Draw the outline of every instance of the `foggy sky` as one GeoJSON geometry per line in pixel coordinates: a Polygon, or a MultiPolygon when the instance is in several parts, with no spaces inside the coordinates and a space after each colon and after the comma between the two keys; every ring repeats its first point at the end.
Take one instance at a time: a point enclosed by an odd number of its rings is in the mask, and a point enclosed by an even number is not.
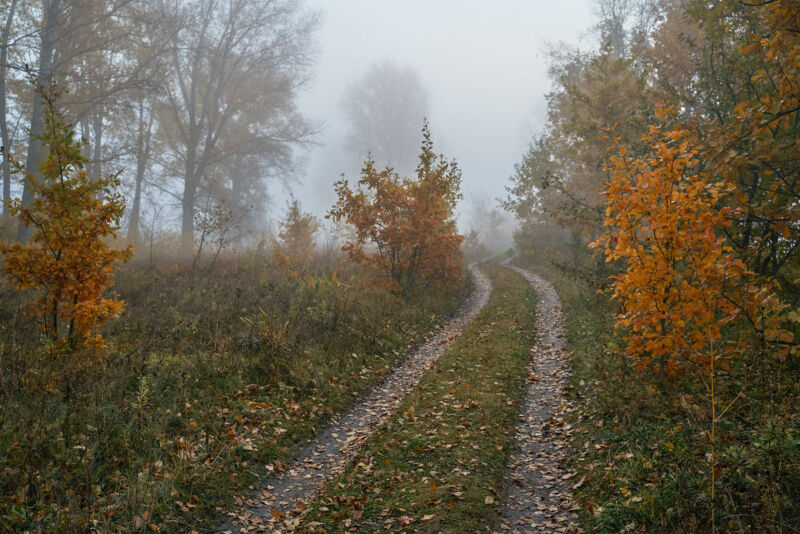
{"type": "MultiPolygon", "coordinates": [[[[318,147],[309,150],[304,171],[292,189],[306,210],[322,216],[334,201],[332,182],[355,165],[345,147],[346,123],[339,104],[348,85],[361,77],[372,62],[387,60],[416,69],[429,94],[431,127],[438,152],[457,159],[463,171],[464,204],[473,196],[494,198],[505,195],[503,189],[533,135],[544,124],[545,106],[544,96],[550,86],[547,73],[546,43],[566,42],[575,45],[586,45],[592,18],[592,0],[350,0],[306,0],[306,4],[322,13],[322,25],[316,37],[320,54],[312,82],[300,97],[299,108],[306,116],[323,124],[318,147]]],[[[284,203],[279,194],[274,208],[283,211],[284,203]]]]}

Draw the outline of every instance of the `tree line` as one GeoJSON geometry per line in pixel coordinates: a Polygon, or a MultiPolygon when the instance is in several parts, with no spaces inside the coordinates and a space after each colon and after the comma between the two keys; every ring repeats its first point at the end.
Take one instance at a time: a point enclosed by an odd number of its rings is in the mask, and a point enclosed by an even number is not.
{"type": "MultiPolygon", "coordinates": [[[[515,170],[506,204],[524,222],[518,240],[540,240],[541,250],[553,245],[564,252],[559,259],[588,275],[617,273],[655,253],[668,257],[677,277],[685,282],[684,270],[697,270],[673,255],[673,250],[691,247],[679,229],[705,231],[714,246],[732,255],[755,284],[773,285],[786,307],[796,305],[800,290],[796,274],[798,269],[800,174],[797,139],[800,132],[800,92],[797,88],[799,48],[797,19],[800,3],[790,0],[774,0],[751,5],[737,1],[605,0],[599,2],[601,19],[598,24],[601,46],[594,51],[553,51],[550,71],[554,87],[548,95],[548,122],[515,170]],[[698,206],[666,225],[681,203],[700,202],[704,211],[718,213],[712,224],[698,206]],[[606,252],[592,257],[587,245],[593,242],[606,252]],[[679,232],[662,243],[667,231],[679,232]]],[[[789,330],[769,327],[773,339],[783,345],[791,336],[789,330]]],[[[757,328],[764,336],[767,329],[763,324],[757,328]]]]}
{"type": "MultiPolygon", "coordinates": [[[[600,47],[587,51],[554,51],[551,56],[552,91],[548,95],[548,121],[516,168],[505,204],[522,222],[515,239],[524,256],[565,270],[589,287],[610,296],[614,327],[632,367],[644,373],[664,420],[700,429],[703,441],[686,439],[694,459],[674,468],[675,491],[666,511],[658,511],[664,501],[646,508],[664,529],[672,521],[699,521],[711,529],[738,531],[769,523],[771,529],[797,522],[790,494],[796,494],[796,448],[789,437],[796,432],[796,408],[792,407],[800,352],[800,276],[800,87],[800,2],[793,0],[742,1],[602,0],[598,2],[600,47]],[[695,502],[688,491],[701,475],[705,481],[695,502]],[[685,403],[692,398],[703,398],[704,407],[685,403]],[[787,464],[772,462],[779,457],[790,459],[787,464]]],[[[624,427],[649,424],[647,401],[640,398],[624,427]]],[[[609,375],[617,350],[608,349],[598,367],[609,375]]],[[[601,396],[626,388],[604,383],[594,383],[601,396]]]]}
{"type": "MultiPolygon", "coordinates": [[[[34,193],[22,178],[24,172],[39,175],[43,159],[44,105],[41,97],[55,84],[62,95],[57,106],[86,142],[83,150],[88,172],[94,179],[124,167],[121,179],[129,201],[127,217],[127,241],[138,243],[145,200],[173,204],[180,215],[180,232],[183,243],[191,243],[198,215],[223,207],[245,228],[254,228],[261,222],[269,181],[289,177],[297,161],[296,150],[311,140],[316,127],[298,111],[294,98],[308,79],[315,55],[313,36],[318,24],[318,14],[303,9],[298,0],[112,0],[10,0],[2,5],[3,34],[0,55],[0,127],[5,153],[26,154],[17,173],[6,156],[2,162],[3,204],[20,195],[24,206],[30,206],[34,193]]],[[[29,229],[5,217],[4,234],[21,242],[29,239],[29,229]]]]}

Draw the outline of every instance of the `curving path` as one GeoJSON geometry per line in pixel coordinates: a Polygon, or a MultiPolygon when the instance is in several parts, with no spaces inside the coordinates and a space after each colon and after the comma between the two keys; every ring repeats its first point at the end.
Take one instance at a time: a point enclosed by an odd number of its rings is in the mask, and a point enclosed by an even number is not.
{"type": "Polygon", "coordinates": [[[495,533],[577,532],[572,511],[574,504],[569,493],[573,474],[566,466],[569,426],[562,417],[569,408],[564,396],[568,373],[568,360],[564,321],[559,298],[554,288],[547,281],[535,274],[503,263],[527,279],[537,292],[537,340],[532,350],[532,358],[528,368],[529,378],[525,401],[514,435],[514,444],[506,474],[506,493],[500,513],[500,519],[494,529],[495,533]]]}
{"type": "Polygon", "coordinates": [[[257,495],[245,503],[243,507],[230,513],[227,521],[218,528],[216,532],[257,532],[292,531],[299,520],[296,516],[314,499],[322,483],[340,472],[358,449],[387,418],[420,381],[423,376],[488,301],[491,293],[491,283],[474,263],[469,270],[474,290],[456,315],[427,338],[385,381],[341,416],[331,422],[289,465],[286,470],[265,481],[257,495]]]}

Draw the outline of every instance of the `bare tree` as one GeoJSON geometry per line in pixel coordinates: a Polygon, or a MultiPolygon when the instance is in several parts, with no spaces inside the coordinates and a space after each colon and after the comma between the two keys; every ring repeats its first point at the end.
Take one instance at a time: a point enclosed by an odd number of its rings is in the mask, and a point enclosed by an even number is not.
{"type": "Polygon", "coordinates": [[[214,192],[220,188],[210,187],[208,182],[214,178],[215,167],[235,157],[257,156],[269,161],[278,154],[285,157],[292,147],[309,139],[312,129],[295,108],[294,97],[299,87],[306,81],[313,56],[310,37],[317,24],[316,16],[300,11],[298,0],[197,0],[189,3],[173,0],[172,9],[182,15],[182,25],[174,31],[169,45],[170,67],[158,118],[164,141],[170,153],[171,171],[181,186],[181,232],[184,243],[191,245],[194,227],[193,213],[202,187],[214,192]]]}
{"type": "Polygon", "coordinates": [[[427,93],[417,73],[410,67],[401,68],[388,60],[371,66],[362,78],[349,88],[342,101],[342,107],[350,126],[348,145],[360,162],[369,152],[378,165],[392,166],[402,173],[410,172],[415,167],[420,127],[428,112],[428,100],[427,93]]]}

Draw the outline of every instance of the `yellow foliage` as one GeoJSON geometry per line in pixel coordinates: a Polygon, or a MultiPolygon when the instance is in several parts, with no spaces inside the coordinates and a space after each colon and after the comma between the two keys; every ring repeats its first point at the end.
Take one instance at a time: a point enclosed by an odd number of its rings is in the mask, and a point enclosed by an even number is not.
{"type": "Polygon", "coordinates": [[[102,337],[91,330],[123,312],[123,301],[105,297],[102,293],[112,286],[117,261],[129,259],[133,248],[113,249],[106,243],[115,237],[125,202],[116,189],[119,184],[118,174],[91,180],[83,166],[86,162],[72,128],[67,125],[55,105],[56,93],[44,94],[46,129],[41,141],[49,151],[41,166],[41,178],[29,173],[24,178],[34,194],[34,201],[27,207],[18,198],[10,203],[10,212],[34,230],[30,243],[2,244],[0,249],[5,255],[4,271],[9,281],[21,290],[38,289],[42,294],[32,302],[31,310],[41,321],[43,330],[54,343],[72,349],[78,344],[96,346],[102,345],[102,337]]]}

